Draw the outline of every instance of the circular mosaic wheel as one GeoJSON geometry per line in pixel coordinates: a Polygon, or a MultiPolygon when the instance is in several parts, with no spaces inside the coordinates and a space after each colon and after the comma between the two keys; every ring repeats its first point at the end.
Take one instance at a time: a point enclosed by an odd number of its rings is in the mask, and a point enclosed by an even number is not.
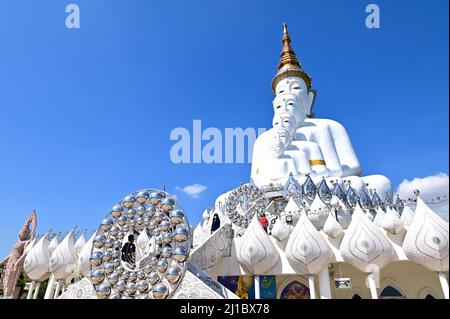
{"type": "Polygon", "coordinates": [[[189,226],[185,213],[173,196],[164,191],[155,189],[145,189],[130,194],[116,204],[102,222],[94,239],[92,253],[90,259],[91,268],[90,279],[94,285],[99,299],[163,299],[168,298],[174,293],[181,281],[186,269],[191,239],[189,226]]]}
{"type": "MultiPolygon", "coordinates": [[[[265,212],[267,204],[267,200],[264,195],[264,192],[257,187],[251,184],[243,184],[232,191],[226,201],[226,212],[233,224],[241,230],[245,230],[249,224],[255,213],[265,212]]],[[[240,231],[236,235],[242,235],[240,231]]]]}

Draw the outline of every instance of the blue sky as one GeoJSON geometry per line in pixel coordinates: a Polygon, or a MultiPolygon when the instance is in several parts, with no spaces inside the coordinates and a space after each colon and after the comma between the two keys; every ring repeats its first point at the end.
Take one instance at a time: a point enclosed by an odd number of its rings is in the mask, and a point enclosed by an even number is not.
{"type": "Polygon", "coordinates": [[[51,228],[66,231],[74,225],[93,229],[118,199],[139,188],[167,185],[167,189],[178,196],[192,223],[197,223],[204,208],[212,205],[218,195],[249,180],[250,164],[172,164],[169,154],[173,142],[168,137],[174,127],[191,128],[193,119],[201,119],[204,127],[230,128],[271,127],[272,114],[270,85],[278,63],[281,46],[281,24],[287,21],[295,50],[305,69],[312,75],[318,95],[314,109],[317,117],[336,119],[348,129],[365,175],[379,173],[388,176],[395,187],[405,178],[423,177],[440,172],[448,173],[449,148],[448,39],[448,1],[375,1],[381,8],[381,29],[365,28],[365,6],[372,2],[359,0],[339,1],[231,1],[45,0],[0,0],[0,230],[2,241],[0,257],[9,251],[25,218],[32,209],[37,209],[39,233],[51,228]],[[78,4],[81,11],[81,29],[70,30],[65,27],[65,6],[72,2],[78,4]],[[198,183],[208,187],[198,198],[191,198],[179,189],[198,183]]]}

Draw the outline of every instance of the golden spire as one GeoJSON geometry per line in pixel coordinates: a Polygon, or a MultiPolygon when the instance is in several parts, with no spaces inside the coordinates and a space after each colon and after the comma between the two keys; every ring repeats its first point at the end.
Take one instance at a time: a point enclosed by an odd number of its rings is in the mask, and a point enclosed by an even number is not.
{"type": "Polygon", "coordinates": [[[296,57],[295,53],[291,46],[291,40],[287,29],[287,25],[285,22],[283,25],[283,35],[282,40],[283,46],[281,54],[281,58],[280,62],[278,66],[278,70],[279,70],[285,65],[289,64],[301,67],[299,62],[296,57]]]}
{"type": "Polygon", "coordinates": [[[283,45],[281,54],[280,55],[280,62],[278,66],[278,71],[276,75],[272,81],[272,90],[275,92],[276,85],[282,80],[290,76],[294,76],[301,77],[306,83],[309,90],[312,84],[312,80],[310,76],[303,70],[301,65],[297,58],[295,53],[291,46],[291,39],[288,32],[286,22],[283,25],[283,34],[282,41],[283,45]]]}

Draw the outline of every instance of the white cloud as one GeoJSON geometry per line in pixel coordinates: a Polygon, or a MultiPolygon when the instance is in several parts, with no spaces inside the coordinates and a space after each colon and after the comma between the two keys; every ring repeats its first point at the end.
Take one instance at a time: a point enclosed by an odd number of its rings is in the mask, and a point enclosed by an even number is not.
{"type": "Polygon", "coordinates": [[[182,188],[181,188],[177,186],[177,187],[174,189],[183,191],[184,193],[193,198],[199,198],[200,194],[206,190],[207,188],[207,186],[199,184],[191,184],[193,185],[188,185],[182,188]]]}
{"type": "Polygon", "coordinates": [[[413,193],[415,189],[419,189],[421,198],[437,213],[447,221],[449,220],[449,176],[444,173],[438,173],[438,174],[422,178],[415,178],[411,181],[404,179],[398,187],[396,192],[402,199],[406,199],[414,197],[413,193]]]}

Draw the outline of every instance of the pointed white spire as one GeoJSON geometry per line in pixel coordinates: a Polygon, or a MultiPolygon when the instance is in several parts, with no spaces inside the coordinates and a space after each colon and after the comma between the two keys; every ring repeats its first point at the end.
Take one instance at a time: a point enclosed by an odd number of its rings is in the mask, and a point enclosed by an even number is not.
{"type": "Polygon", "coordinates": [[[97,235],[97,231],[95,231],[80,251],[77,264],[78,264],[77,269],[78,273],[84,276],[88,276],[88,275],[90,271],[90,265],[89,261],[91,254],[93,245],[93,241],[96,235],[97,235]]]}
{"type": "Polygon", "coordinates": [[[391,208],[388,208],[386,213],[380,223],[380,226],[388,232],[393,234],[397,234],[403,229],[403,225],[398,215],[398,213],[391,208]]]}
{"type": "Polygon", "coordinates": [[[325,232],[329,237],[336,238],[343,234],[343,229],[334,216],[330,213],[327,218],[325,223],[323,227],[323,232],[325,232]]]}
{"type": "Polygon", "coordinates": [[[53,252],[59,244],[59,240],[58,240],[57,236],[54,236],[50,242],[48,248],[51,255],[53,252]]]}
{"type": "Polygon", "coordinates": [[[50,269],[56,279],[63,279],[70,275],[77,267],[77,258],[75,248],[74,231],[72,230],[61,242],[55,249],[51,255],[50,262],[50,269]]]}
{"type": "Polygon", "coordinates": [[[288,241],[285,252],[288,259],[293,268],[300,274],[316,274],[323,270],[328,264],[331,258],[332,254],[331,250],[327,243],[304,213],[302,213],[299,220],[292,233],[288,241]]]}
{"type": "Polygon", "coordinates": [[[287,204],[283,211],[286,213],[294,215],[300,213],[302,209],[300,207],[296,202],[292,196],[289,199],[287,204]]]}
{"type": "Polygon", "coordinates": [[[386,214],[383,210],[382,208],[378,207],[376,210],[376,215],[373,221],[374,224],[378,226],[380,226],[381,222],[386,214]]]}
{"type": "Polygon", "coordinates": [[[28,253],[36,243],[36,238],[34,238],[26,247],[24,250],[24,254],[28,254],[28,253]]]}
{"type": "Polygon", "coordinates": [[[320,229],[322,228],[329,213],[329,211],[324,202],[320,199],[319,195],[316,195],[309,209],[307,216],[312,223],[316,228],[316,229],[320,229]]]}
{"type": "Polygon", "coordinates": [[[275,246],[260,224],[257,214],[255,214],[250,224],[241,238],[238,238],[237,245],[236,257],[242,267],[248,272],[252,274],[263,274],[272,268],[276,264],[279,259],[279,255],[275,246]]]}
{"type": "Polygon", "coordinates": [[[292,223],[294,226],[297,222],[300,216],[302,209],[297,203],[292,196],[291,196],[288,201],[287,205],[286,206],[283,210],[282,215],[288,215],[292,216],[292,223]]]}
{"type": "Polygon", "coordinates": [[[400,218],[404,226],[407,226],[411,224],[414,218],[414,214],[413,210],[408,206],[405,206],[402,212],[401,218],[400,218]]]}
{"type": "Polygon", "coordinates": [[[393,248],[390,242],[374,223],[370,221],[360,207],[357,207],[354,212],[352,217],[352,221],[343,238],[340,248],[341,255],[344,260],[363,272],[369,273],[373,271],[372,267],[375,265],[380,269],[382,268],[391,261],[394,253],[393,248]]]}
{"type": "Polygon", "coordinates": [[[402,247],[407,257],[411,260],[423,266],[432,271],[441,272],[449,271],[449,224],[427,206],[419,196],[418,198],[414,218],[405,237],[402,247]]]}
{"type": "Polygon", "coordinates": [[[84,238],[84,233],[81,233],[80,237],[77,240],[75,244],[75,248],[77,255],[78,257],[82,249],[86,243],[85,236],[84,238]]]}
{"type": "Polygon", "coordinates": [[[44,275],[50,271],[49,266],[50,255],[48,247],[50,242],[47,234],[45,234],[30,250],[25,258],[24,265],[24,271],[30,279],[35,280],[41,279],[44,275]]]}
{"type": "Polygon", "coordinates": [[[333,195],[330,204],[332,205],[333,209],[336,209],[337,220],[342,227],[343,229],[347,229],[351,221],[351,214],[349,210],[345,204],[335,195],[333,195]]]}
{"type": "Polygon", "coordinates": [[[289,227],[285,222],[280,219],[282,218],[277,218],[277,219],[271,231],[271,235],[279,241],[283,241],[285,239],[289,236],[289,231],[290,231],[289,227]]]}

